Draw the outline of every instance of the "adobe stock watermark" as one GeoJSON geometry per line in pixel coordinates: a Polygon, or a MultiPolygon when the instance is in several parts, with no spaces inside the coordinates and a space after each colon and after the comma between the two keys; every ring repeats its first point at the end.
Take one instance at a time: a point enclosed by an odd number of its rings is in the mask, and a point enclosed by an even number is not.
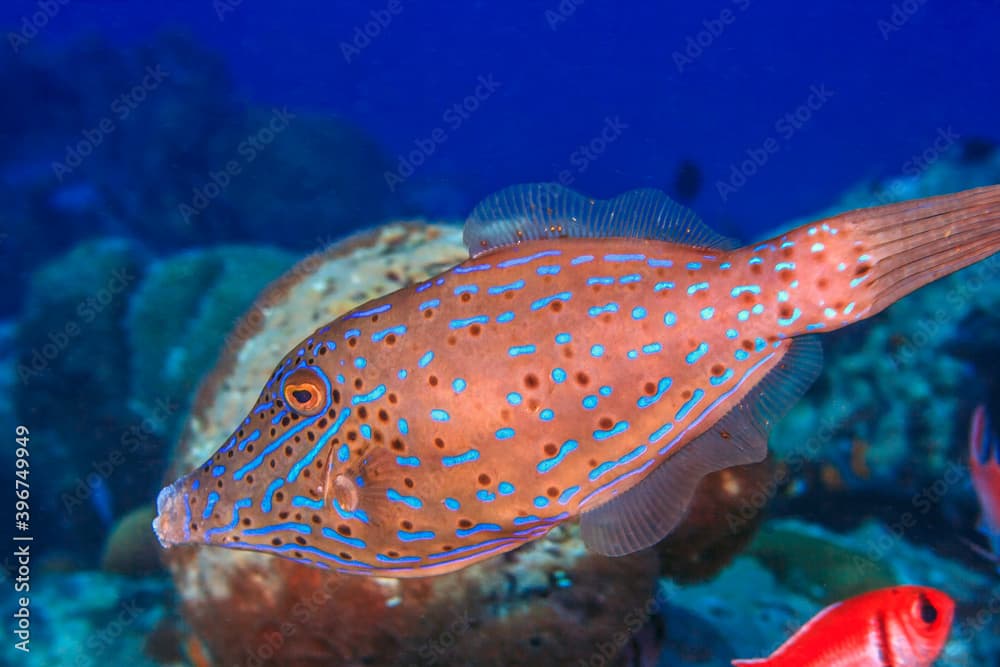
{"type": "MultiPolygon", "coordinates": [[[[900,170],[906,177],[917,178],[927,171],[931,166],[942,159],[962,137],[949,126],[945,128],[938,128],[934,139],[928,146],[918,153],[911,156],[902,163],[900,170]]],[[[887,204],[910,197],[906,187],[907,180],[897,178],[890,183],[889,187],[880,192],[873,198],[871,205],[887,204]]]]}
{"type": "Polygon", "coordinates": [[[395,170],[384,172],[384,178],[390,192],[395,192],[396,188],[415,173],[453,134],[461,128],[482,105],[486,101],[501,87],[501,83],[496,81],[493,74],[478,76],[473,92],[447,108],[442,114],[441,119],[443,126],[437,126],[424,137],[419,137],[413,141],[414,148],[405,154],[397,155],[397,165],[395,170]]]}
{"type": "Polygon", "coordinates": [[[1000,255],[994,255],[966,269],[962,274],[962,279],[945,293],[943,304],[933,312],[921,318],[912,328],[913,332],[902,337],[902,342],[897,347],[891,358],[895,367],[900,368],[907,364],[912,364],[916,359],[916,352],[928,345],[939,341],[944,333],[945,325],[953,321],[961,313],[966,312],[968,303],[986,287],[995,285],[997,276],[1000,272],[1000,255]]]}
{"type": "Polygon", "coordinates": [[[157,426],[176,413],[182,407],[170,397],[162,397],[157,399],[150,415],[125,429],[121,434],[117,448],[110,449],[100,459],[92,460],[90,472],[78,477],[69,491],[65,491],[59,496],[66,516],[72,516],[76,509],[90,501],[95,494],[102,493],[102,489],[117,470],[129,463],[130,455],[148,453],[155,444],[153,437],[157,431],[157,426]]]}
{"type": "Polygon", "coordinates": [[[965,460],[949,461],[941,476],[922,488],[910,498],[911,508],[903,512],[885,527],[887,532],[867,542],[864,555],[854,555],[853,564],[860,578],[869,570],[875,567],[876,563],[891,555],[892,549],[903,539],[908,531],[918,525],[918,519],[924,517],[947,496],[955,486],[966,483],[968,476],[965,460]]]}
{"type": "Polygon", "coordinates": [[[285,131],[296,116],[285,107],[273,109],[270,119],[258,129],[250,134],[238,144],[234,156],[230,159],[217,171],[210,171],[204,184],[193,189],[191,200],[178,204],[178,211],[185,223],[189,224],[209,207],[231,184],[234,178],[240,175],[245,167],[255,161],[260,154],[275,141],[278,135],[285,131]]]}
{"type": "Polygon", "coordinates": [[[121,604],[118,613],[101,627],[89,635],[84,641],[72,664],[75,667],[90,667],[97,664],[106,664],[116,662],[103,657],[105,653],[115,648],[122,636],[129,628],[146,610],[139,606],[136,600],[132,599],[121,604]]]}
{"type": "Polygon", "coordinates": [[[879,19],[875,24],[878,29],[883,40],[887,41],[892,34],[898,31],[909,22],[916,13],[926,4],[927,0],[903,0],[893,4],[888,18],[879,19]]]}
{"type": "Polygon", "coordinates": [[[626,612],[622,618],[622,627],[608,636],[605,641],[595,643],[593,652],[588,659],[580,659],[576,667],[604,667],[617,664],[618,656],[634,635],[638,633],[654,615],[658,614],[667,604],[667,593],[663,587],[657,586],[655,592],[641,605],[626,612]]]}
{"type": "Polygon", "coordinates": [[[764,484],[760,485],[751,493],[741,498],[739,507],[733,511],[728,512],[726,517],[728,526],[731,532],[736,533],[745,529],[749,521],[756,517],[776,495],[784,482],[797,476],[809,461],[814,460],[822,449],[829,445],[847,420],[850,412],[843,403],[838,403],[835,407],[824,413],[814,434],[788,454],[780,467],[764,484]]]}
{"type": "Polygon", "coordinates": [[[168,77],[169,73],[163,70],[162,65],[146,66],[145,74],[139,82],[113,99],[109,106],[109,114],[101,118],[94,126],[83,130],[79,140],[72,144],[66,146],[64,160],[53,162],[51,166],[53,173],[60,182],[82,164],[117,128],[121,122],[126,120],[168,77]]]}
{"type": "Polygon", "coordinates": [[[372,9],[369,13],[369,20],[362,24],[354,27],[350,41],[341,41],[338,46],[345,61],[348,65],[365,49],[372,44],[404,9],[402,2],[398,0],[390,0],[383,9],[372,9]]]}
{"type": "Polygon", "coordinates": [[[77,303],[75,310],[76,317],[68,320],[61,326],[49,331],[44,342],[33,347],[27,362],[19,362],[15,369],[20,382],[25,386],[48,370],[52,362],[64,352],[76,337],[82,334],[86,326],[91,324],[111,303],[135,281],[136,277],[127,266],[113,270],[104,285],[88,296],[77,303]]]}
{"type": "Polygon", "coordinates": [[[683,73],[686,68],[696,62],[736,20],[740,13],[747,10],[752,5],[752,0],[731,0],[731,4],[736,8],[724,7],[716,17],[703,19],[701,29],[694,33],[687,36],[683,49],[673,51],[671,58],[678,73],[683,73]]]}
{"type": "Polygon", "coordinates": [[[435,637],[427,640],[419,647],[418,653],[425,665],[447,664],[447,656],[451,653],[459,639],[473,627],[473,621],[467,608],[458,615],[435,637]]]}
{"type": "Polygon", "coordinates": [[[762,141],[759,145],[748,148],[745,152],[746,157],[740,161],[731,163],[729,177],[725,180],[717,180],[715,186],[718,194],[724,203],[729,197],[744,187],[750,178],[757,174],[770,160],[785,145],[808,124],[821,109],[834,97],[835,93],[821,83],[810,86],[808,95],[804,101],[793,109],[785,113],[774,122],[774,133],[762,141]]]}
{"type": "Polygon", "coordinates": [[[617,115],[613,117],[605,117],[603,125],[596,135],[585,143],[578,146],[570,155],[568,159],[570,167],[559,171],[557,177],[558,182],[565,186],[569,186],[575,181],[577,176],[583,174],[595,160],[605,153],[609,146],[618,140],[629,127],[627,123],[621,120],[617,115]]]}
{"type": "Polygon", "coordinates": [[[35,6],[36,10],[30,14],[22,16],[20,28],[17,32],[8,32],[8,42],[14,54],[18,53],[43,31],[56,16],[61,12],[62,8],[69,4],[70,0],[38,0],[35,6]]]}
{"type": "Polygon", "coordinates": [[[302,632],[301,628],[307,626],[314,614],[325,612],[330,602],[345,583],[346,577],[325,577],[321,586],[312,589],[310,593],[298,600],[284,617],[276,620],[277,626],[273,631],[262,635],[262,641],[255,646],[248,647],[246,661],[242,663],[247,667],[260,667],[261,665],[272,664],[275,657],[279,655],[288,638],[302,632]]]}
{"type": "Polygon", "coordinates": [[[544,17],[550,30],[555,31],[575,14],[578,8],[583,4],[585,0],[560,0],[558,4],[555,8],[551,8],[545,11],[544,17]]]}
{"type": "Polygon", "coordinates": [[[227,15],[232,13],[243,4],[243,0],[213,0],[213,8],[219,21],[224,22],[227,15]]]}

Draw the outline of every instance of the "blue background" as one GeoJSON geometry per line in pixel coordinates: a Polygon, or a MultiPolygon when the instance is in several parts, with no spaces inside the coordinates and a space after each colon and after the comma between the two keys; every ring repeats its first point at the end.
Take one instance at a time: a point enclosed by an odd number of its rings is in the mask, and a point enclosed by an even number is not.
{"type": "MultiPolygon", "coordinates": [[[[698,3],[574,3],[544,2],[399,2],[400,11],[347,63],[341,48],[388,3],[298,2],[289,4],[240,2],[89,2],[70,0],[24,49],[58,49],[60,44],[94,32],[122,46],[143,45],[165,29],[180,29],[226,58],[238,90],[248,103],[332,112],[365,129],[393,161],[441,125],[444,112],[474,91],[478,77],[491,77],[501,85],[417,170],[426,189],[441,196],[413,196],[416,211],[459,218],[483,195],[512,183],[557,179],[563,169],[573,170],[573,188],[603,198],[637,186],[671,188],[679,161],[692,159],[701,170],[703,186],[691,205],[716,229],[745,238],[827,205],[852,183],[900,174],[906,161],[932,145],[940,129],[965,137],[1000,137],[1000,88],[995,77],[1000,58],[1000,2],[772,2],[732,0],[698,3]],[[731,169],[772,136],[781,148],[736,193],[720,198],[716,184],[729,178],[731,169]],[[806,102],[814,85],[832,91],[833,95],[787,140],[776,132],[776,122],[806,102]],[[608,117],[628,126],[583,172],[576,171],[574,152],[598,136],[608,117]],[[686,52],[692,61],[679,68],[675,60],[699,36],[704,47],[686,52]],[[894,13],[905,21],[887,33],[894,13]],[[717,23],[725,10],[732,22],[717,23]],[[714,20],[716,36],[706,31],[714,20]]],[[[16,29],[37,3],[13,2],[0,7],[0,26],[16,29]]],[[[5,103],[17,104],[16,90],[5,103]]]]}

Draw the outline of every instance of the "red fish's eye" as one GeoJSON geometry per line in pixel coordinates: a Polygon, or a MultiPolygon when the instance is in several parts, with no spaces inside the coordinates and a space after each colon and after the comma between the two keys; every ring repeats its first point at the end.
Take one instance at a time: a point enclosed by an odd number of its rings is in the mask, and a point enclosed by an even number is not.
{"type": "Polygon", "coordinates": [[[932,625],[938,620],[939,616],[938,610],[933,604],[925,595],[921,594],[914,603],[913,614],[918,618],[926,625],[932,625]]]}
{"type": "Polygon", "coordinates": [[[289,408],[304,416],[312,416],[322,411],[327,401],[327,391],[326,384],[314,368],[300,368],[285,378],[283,385],[283,397],[289,408]]]}

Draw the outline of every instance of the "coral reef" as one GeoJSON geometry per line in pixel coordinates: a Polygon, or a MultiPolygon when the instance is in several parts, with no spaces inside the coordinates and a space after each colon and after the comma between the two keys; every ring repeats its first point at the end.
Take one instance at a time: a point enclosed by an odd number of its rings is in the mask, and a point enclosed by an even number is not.
{"type": "Polygon", "coordinates": [[[131,301],[127,322],[132,390],[129,403],[136,412],[148,418],[157,434],[175,442],[179,425],[202,376],[211,366],[225,343],[225,335],[265,286],[284,272],[295,260],[290,253],[265,247],[218,246],[181,253],[161,260],[151,265],[131,301]],[[164,410],[163,405],[177,406],[178,409],[164,410]]]}
{"type": "MultiPolygon", "coordinates": [[[[0,649],[0,664],[39,667],[88,667],[102,665],[128,665],[132,667],[164,667],[164,663],[154,661],[145,651],[146,636],[167,617],[167,603],[170,598],[169,582],[162,577],[131,578],[91,571],[75,573],[51,573],[33,578],[31,584],[31,630],[30,655],[13,648],[14,641],[4,642],[0,649]]],[[[15,609],[13,588],[8,587],[0,600],[6,609],[15,609]]]]}
{"type": "Polygon", "coordinates": [[[122,364],[123,350],[127,349],[125,319],[129,298],[144,273],[147,255],[141,246],[124,240],[104,240],[83,243],[67,254],[42,266],[31,276],[24,313],[18,323],[14,340],[14,411],[18,423],[28,426],[35,441],[47,443],[34,451],[34,465],[49,470],[47,485],[51,492],[40,497],[32,518],[53,533],[48,546],[63,546],[78,537],[85,551],[100,547],[93,540],[93,524],[108,520],[97,501],[108,496],[109,487],[136,498],[148,489],[135,483],[124,464],[134,451],[127,436],[138,417],[128,408],[130,380],[127,364],[122,364]]]}
{"type": "Polygon", "coordinates": [[[149,528],[155,513],[154,508],[150,505],[144,505],[129,512],[116,522],[105,543],[101,559],[101,569],[107,572],[132,576],[145,576],[162,570],[160,547],[149,528]]]}

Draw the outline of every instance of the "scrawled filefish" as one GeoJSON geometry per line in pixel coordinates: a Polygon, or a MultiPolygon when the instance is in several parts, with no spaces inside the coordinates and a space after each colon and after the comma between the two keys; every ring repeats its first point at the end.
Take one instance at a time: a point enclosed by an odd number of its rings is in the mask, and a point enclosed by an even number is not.
{"type": "Polygon", "coordinates": [[[1000,249],[1000,186],[842,214],[739,249],[657,191],[633,191],[608,201],[591,200],[557,185],[512,187],[488,198],[475,209],[464,228],[471,259],[431,279],[369,302],[313,332],[281,359],[246,418],[206,463],[161,491],[154,528],[163,546],[195,542],[262,551],[349,573],[411,578],[453,571],[540,537],[557,524],[581,516],[581,533],[590,548],[611,556],[651,546],[677,525],[700,478],[714,470],[764,459],[768,428],[809,385],[820,369],[820,349],[810,333],[837,329],[878,312],[911,291],[1000,249]]]}

